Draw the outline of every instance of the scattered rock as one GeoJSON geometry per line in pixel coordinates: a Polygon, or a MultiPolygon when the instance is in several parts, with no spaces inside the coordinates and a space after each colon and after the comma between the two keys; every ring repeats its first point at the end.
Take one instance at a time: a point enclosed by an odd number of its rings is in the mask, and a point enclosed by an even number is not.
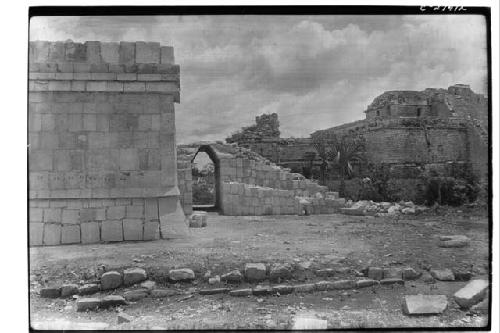
{"type": "Polygon", "coordinates": [[[314,283],[310,283],[308,284],[303,284],[295,285],[294,288],[295,292],[311,292],[315,290],[315,285],[314,283]]]}
{"type": "Polygon", "coordinates": [[[210,285],[219,284],[221,280],[219,275],[217,275],[214,277],[209,278],[208,282],[210,285]]]}
{"type": "Polygon", "coordinates": [[[415,208],[411,207],[406,207],[401,210],[402,213],[406,215],[410,215],[410,214],[412,215],[416,213],[415,208]]]}
{"type": "Polygon", "coordinates": [[[77,307],[77,311],[80,312],[90,310],[96,310],[100,307],[101,301],[97,298],[79,298],[76,302],[77,307]]]}
{"type": "Polygon", "coordinates": [[[440,236],[440,241],[438,245],[439,247],[448,248],[458,248],[465,247],[469,245],[469,239],[467,236],[461,235],[456,235],[452,236],[440,236]]]}
{"type": "Polygon", "coordinates": [[[79,294],[82,295],[88,295],[96,293],[100,291],[99,285],[97,284],[86,284],[80,287],[79,288],[79,294]]]}
{"type": "Polygon", "coordinates": [[[120,312],[117,316],[117,324],[126,323],[131,322],[133,319],[133,317],[123,312],[120,312]]]}
{"type": "Polygon", "coordinates": [[[275,264],[271,267],[269,276],[272,281],[275,281],[279,279],[287,279],[291,277],[291,269],[290,265],[286,264],[275,264]]]}
{"type": "Polygon", "coordinates": [[[190,281],[195,279],[195,275],[193,271],[192,270],[187,268],[182,268],[184,269],[174,269],[169,271],[169,276],[170,280],[175,281],[190,281]]]}
{"type": "Polygon", "coordinates": [[[246,263],[245,266],[244,270],[245,276],[248,281],[261,281],[265,279],[266,277],[266,266],[262,263],[246,263]]]}
{"type": "Polygon", "coordinates": [[[123,296],[127,301],[134,301],[132,302],[138,301],[144,298],[148,295],[147,291],[143,290],[132,290],[124,293],[123,296]]]}
{"type": "Polygon", "coordinates": [[[468,308],[479,302],[483,300],[486,295],[489,286],[489,282],[485,280],[472,280],[465,286],[461,289],[457,291],[454,295],[455,302],[462,308],[468,308]]]}
{"type": "Polygon", "coordinates": [[[61,287],[57,287],[53,286],[55,287],[50,287],[42,288],[40,291],[40,296],[43,298],[56,298],[61,296],[61,287]]]}
{"type": "Polygon", "coordinates": [[[101,289],[104,290],[114,289],[120,287],[122,284],[122,276],[119,272],[113,271],[112,271],[104,273],[101,277],[101,289]]]}
{"type": "Polygon", "coordinates": [[[127,286],[143,281],[147,279],[147,274],[145,270],[141,268],[132,268],[124,271],[123,278],[124,284],[127,286]]]}
{"type": "Polygon", "coordinates": [[[78,285],[76,284],[66,284],[61,287],[61,297],[65,297],[72,296],[78,294],[79,290],[78,289],[78,285]]]}
{"type": "Polygon", "coordinates": [[[424,271],[421,276],[422,280],[427,283],[435,283],[436,281],[429,272],[425,271],[424,271]]]}
{"type": "Polygon", "coordinates": [[[289,294],[293,292],[294,289],[293,286],[289,285],[277,285],[272,287],[272,291],[275,293],[279,293],[281,295],[289,294]]]}
{"type": "Polygon", "coordinates": [[[156,282],[154,281],[149,280],[142,282],[140,285],[140,287],[145,289],[149,292],[155,288],[156,286],[156,282]]]}
{"type": "Polygon", "coordinates": [[[174,296],[179,294],[179,292],[175,290],[171,289],[155,289],[151,291],[150,295],[154,298],[162,298],[174,296]]]}
{"type": "Polygon", "coordinates": [[[100,303],[100,307],[102,308],[106,308],[114,306],[124,305],[128,304],[126,300],[122,296],[118,295],[108,295],[101,299],[100,303]]]}
{"type": "Polygon", "coordinates": [[[327,328],[327,320],[313,318],[307,317],[301,317],[301,316],[295,318],[294,324],[292,328],[292,330],[326,330],[327,328]]]}
{"type": "Polygon", "coordinates": [[[422,274],[417,272],[417,271],[410,267],[406,268],[404,268],[402,272],[402,278],[405,280],[414,280],[418,279],[421,275],[422,274]]]}
{"type": "Polygon", "coordinates": [[[207,217],[207,212],[201,211],[199,211],[194,213],[190,216],[189,223],[189,227],[194,228],[199,228],[206,227],[207,225],[207,221],[208,215],[207,217]]]}
{"type": "Polygon", "coordinates": [[[453,272],[449,269],[444,269],[440,270],[436,269],[432,269],[431,271],[430,269],[430,274],[436,279],[442,281],[454,281],[455,279],[453,272]]]}
{"type": "Polygon", "coordinates": [[[456,281],[469,281],[472,277],[472,272],[468,271],[465,271],[454,269],[452,270],[456,281]]]}
{"type": "Polygon", "coordinates": [[[400,213],[400,206],[396,204],[397,205],[392,206],[387,209],[387,214],[392,215],[396,215],[400,213]]]}
{"type": "Polygon", "coordinates": [[[243,276],[239,270],[233,270],[221,276],[221,280],[224,281],[231,283],[238,283],[242,281],[243,280],[243,276]]]}
{"type": "Polygon", "coordinates": [[[445,295],[406,295],[403,305],[403,310],[406,314],[413,315],[424,315],[441,314],[446,310],[448,303],[447,299],[445,295]]]}
{"type": "Polygon", "coordinates": [[[369,287],[374,285],[379,284],[379,281],[370,279],[362,279],[364,280],[360,280],[356,281],[356,287],[358,288],[362,288],[369,287]]]}
{"type": "Polygon", "coordinates": [[[382,280],[384,276],[384,272],[382,268],[376,267],[369,267],[368,270],[368,275],[367,273],[368,278],[375,280],[382,280]]]}
{"type": "Polygon", "coordinates": [[[202,295],[211,295],[224,293],[228,293],[229,291],[229,289],[227,288],[215,288],[213,289],[203,289],[199,291],[199,294],[202,295]]]}
{"type": "Polygon", "coordinates": [[[248,296],[252,294],[252,289],[248,288],[244,289],[238,289],[230,291],[229,294],[232,296],[240,297],[243,296],[248,296]]]}

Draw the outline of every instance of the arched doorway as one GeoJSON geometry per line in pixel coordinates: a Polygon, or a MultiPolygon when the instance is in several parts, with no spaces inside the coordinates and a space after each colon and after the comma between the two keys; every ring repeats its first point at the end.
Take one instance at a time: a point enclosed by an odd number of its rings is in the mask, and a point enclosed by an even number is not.
{"type": "Polygon", "coordinates": [[[201,145],[198,149],[196,153],[191,160],[193,180],[193,210],[215,211],[219,211],[221,206],[220,204],[221,200],[220,195],[220,161],[212,147],[208,145],[201,145]]]}

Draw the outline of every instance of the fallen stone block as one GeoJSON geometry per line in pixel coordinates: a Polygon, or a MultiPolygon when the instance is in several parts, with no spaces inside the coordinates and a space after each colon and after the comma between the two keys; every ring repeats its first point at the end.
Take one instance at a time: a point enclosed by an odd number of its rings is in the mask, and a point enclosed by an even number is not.
{"type": "Polygon", "coordinates": [[[472,277],[472,272],[468,271],[465,271],[454,269],[452,270],[456,281],[469,281],[472,277]]]}
{"type": "Polygon", "coordinates": [[[144,290],[132,290],[124,293],[123,296],[127,301],[134,301],[132,302],[138,301],[148,296],[148,292],[144,290]]]}
{"type": "Polygon", "coordinates": [[[154,298],[162,298],[174,296],[180,294],[177,290],[169,289],[155,289],[151,291],[150,295],[154,298]]]}
{"type": "Polygon", "coordinates": [[[210,295],[228,293],[229,291],[229,289],[227,288],[216,288],[212,289],[203,289],[199,291],[199,294],[202,295],[210,295]]]}
{"type": "Polygon", "coordinates": [[[140,287],[143,288],[149,292],[155,288],[156,284],[156,282],[155,281],[147,280],[149,281],[145,281],[140,284],[140,287]]]}
{"type": "Polygon", "coordinates": [[[218,275],[214,276],[216,277],[212,277],[208,279],[208,283],[211,285],[218,284],[221,282],[220,276],[218,275]]]}
{"type": "Polygon", "coordinates": [[[242,281],[243,280],[243,276],[239,270],[233,270],[221,276],[221,280],[224,281],[231,283],[238,283],[242,281]]]}
{"type": "Polygon", "coordinates": [[[79,298],[76,302],[78,312],[81,312],[89,310],[96,310],[100,307],[101,301],[97,298],[79,298]]]}
{"type": "Polygon", "coordinates": [[[42,288],[40,291],[40,296],[43,298],[56,298],[61,296],[61,287],[45,287],[47,288],[42,288]]]}
{"type": "Polygon", "coordinates": [[[469,238],[463,235],[457,235],[455,236],[440,236],[440,241],[438,245],[439,247],[448,248],[458,248],[465,247],[469,245],[469,238]]]}
{"type": "Polygon", "coordinates": [[[315,290],[315,288],[316,288],[314,283],[310,283],[308,284],[304,284],[294,285],[294,291],[297,292],[311,292],[315,290]]]}
{"type": "Polygon", "coordinates": [[[353,280],[339,280],[337,281],[333,281],[331,288],[334,289],[338,290],[339,289],[351,289],[355,288],[356,284],[357,283],[353,280]]]}
{"type": "Polygon", "coordinates": [[[383,285],[388,285],[397,284],[404,285],[404,280],[403,280],[399,278],[387,278],[389,279],[384,279],[380,280],[380,284],[383,285]]]}
{"type": "Polygon", "coordinates": [[[114,289],[120,287],[122,284],[122,276],[119,272],[113,271],[109,271],[111,272],[107,272],[102,275],[100,280],[101,282],[101,290],[105,290],[114,289]]]}
{"type": "Polygon", "coordinates": [[[252,289],[252,291],[253,295],[257,296],[261,296],[265,295],[272,294],[272,288],[269,286],[261,286],[259,285],[252,289]]]}
{"type": "Polygon", "coordinates": [[[424,271],[421,276],[422,280],[427,283],[435,283],[436,281],[432,275],[429,272],[425,271],[424,271]]]}
{"type": "Polygon", "coordinates": [[[189,226],[193,228],[198,228],[205,227],[207,226],[207,222],[208,216],[206,212],[198,211],[200,212],[196,212],[191,215],[189,221],[189,226]]]}
{"type": "Polygon", "coordinates": [[[370,279],[363,279],[361,280],[357,280],[355,284],[356,288],[362,288],[374,286],[379,284],[379,281],[370,279]]]}
{"type": "Polygon", "coordinates": [[[421,275],[421,273],[419,273],[412,268],[404,268],[402,272],[402,278],[405,280],[414,280],[418,279],[421,275]]]}
{"type": "Polygon", "coordinates": [[[247,296],[252,294],[252,289],[248,288],[244,289],[242,289],[232,290],[228,293],[232,296],[238,297],[247,296]]]}
{"type": "Polygon", "coordinates": [[[281,295],[289,294],[293,292],[294,291],[294,287],[290,285],[275,285],[277,286],[273,286],[272,289],[273,293],[278,293],[281,295]]]}
{"type": "Polygon", "coordinates": [[[462,308],[468,308],[478,303],[484,299],[486,295],[489,286],[489,282],[485,280],[472,280],[465,286],[454,294],[454,299],[457,304],[462,308]]]}
{"type": "Polygon", "coordinates": [[[453,272],[449,269],[442,269],[440,270],[436,269],[432,269],[431,271],[430,269],[430,274],[436,279],[442,281],[454,281],[455,279],[453,272]]]}
{"type": "Polygon", "coordinates": [[[127,323],[132,321],[134,318],[126,313],[120,312],[117,316],[117,324],[127,323]]]}
{"type": "Polygon", "coordinates": [[[108,295],[101,299],[99,307],[101,308],[105,308],[122,305],[126,305],[128,304],[124,297],[123,296],[115,295],[108,295]]]}
{"type": "Polygon", "coordinates": [[[327,328],[327,320],[313,318],[305,317],[296,317],[293,325],[292,330],[326,330],[327,328]]]}
{"type": "Polygon", "coordinates": [[[402,279],[402,272],[400,269],[394,268],[387,268],[383,269],[383,275],[384,279],[394,278],[401,279],[402,279]]]}
{"type": "Polygon", "coordinates": [[[406,295],[403,305],[403,309],[404,313],[411,315],[426,315],[441,314],[446,310],[448,303],[447,299],[445,295],[406,295]]]}
{"type": "Polygon", "coordinates": [[[190,269],[184,268],[182,269],[174,269],[169,271],[169,276],[170,280],[175,281],[190,281],[195,279],[195,275],[193,271],[190,269]]]}
{"type": "Polygon", "coordinates": [[[75,295],[79,293],[79,290],[78,285],[74,284],[66,284],[61,287],[61,297],[66,297],[75,295]]]}
{"type": "Polygon", "coordinates": [[[275,281],[279,279],[287,279],[291,277],[291,269],[290,265],[286,264],[275,264],[271,267],[269,275],[270,280],[275,281]]]}
{"type": "Polygon", "coordinates": [[[320,277],[330,277],[335,275],[335,270],[330,268],[326,269],[322,269],[316,270],[315,274],[320,277]]]}
{"type": "Polygon", "coordinates": [[[265,264],[261,263],[246,263],[245,266],[244,271],[245,277],[248,281],[255,282],[261,281],[265,279],[266,277],[266,268],[265,264]]]}
{"type": "Polygon", "coordinates": [[[319,291],[322,291],[329,290],[333,289],[333,282],[329,281],[320,281],[315,283],[315,289],[319,291]]]}
{"type": "Polygon", "coordinates": [[[368,278],[375,280],[382,280],[384,276],[384,272],[382,268],[376,267],[370,267],[368,268],[368,272],[367,274],[368,278]]]}
{"type": "Polygon", "coordinates": [[[100,291],[99,285],[97,284],[86,284],[78,288],[80,289],[78,290],[80,295],[88,295],[96,293],[100,291]]]}
{"type": "Polygon", "coordinates": [[[406,207],[401,210],[402,213],[406,215],[414,215],[416,212],[414,207],[406,207]]]}
{"type": "Polygon", "coordinates": [[[123,274],[123,279],[124,285],[128,286],[143,281],[147,279],[147,274],[145,270],[141,268],[132,268],[130,269],[126,269],[123,274]]]}

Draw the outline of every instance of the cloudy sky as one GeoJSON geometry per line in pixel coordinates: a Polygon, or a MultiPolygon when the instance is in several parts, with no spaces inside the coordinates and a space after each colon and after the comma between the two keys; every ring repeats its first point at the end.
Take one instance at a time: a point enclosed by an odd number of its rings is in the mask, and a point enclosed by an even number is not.
{"type": "Polygon", "coordinates": [[[483,17],[470,15],[466,16],[444,15],[440,16],[192,16],[104,17],[37,17],[30,21],[30,40],[117,41],[157,41],[164,45],[174,45],[176,61],[181,66],[181,104],[176,105],[176,119],[178,142],[183,143],[202,140],[220,140],[243,126],[252,124],[257,114],[278,112],[282,137],[306,137],[313,131],[364,118],[365,107],[377,96],[387,90],[422,90],[428,87],[447,87],[456,83],[470,84],[473,91],[487,93],[486,29],[483,17]]]}

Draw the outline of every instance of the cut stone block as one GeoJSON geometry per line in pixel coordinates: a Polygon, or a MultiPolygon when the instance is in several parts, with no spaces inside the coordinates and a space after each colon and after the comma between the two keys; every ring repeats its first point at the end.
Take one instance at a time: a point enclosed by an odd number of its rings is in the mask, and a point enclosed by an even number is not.
{"type": "Polygon", "coordinates": [[[81,239],[81,243],[85,244],[92,243],[96,243],[100,241],[100,233],[99,226],[98,222],[91,222],[87,223],[83,223],[80,225],[81,239]]]}
{"type": "Polygon", "coordinates": [[[134,301],[132,302],[138,301],[148,296],[148,292],[144,290],[131,290],[124,293],[123,296],[127,301],[134,301]]]}
{"type": "Polygon", "coordinates": [[[157,64],[160,63],[160,44],[156,42],[136,42],[136,63],[140,64],[141,63],[153,63],[157,64]]]}
{"type": "Polygon", "coordinates": [[[79,298],[76,303],[78,312],[81,312],[89,310],[96,310],[99,308],[101,301],[97,298],[79,298]]]}
{"type": "Polygon", "coordinates": [[[149,221],[154,220],[159,220],[158,202],[158,198],[149,198],[145,199],[145,219],[149,221]]]}
{"type": "Polygon", "coordinates": [[[66,297],[75,295],[79,293],[79,289],[77,284],[66,284],[61,287],[61,297],[66,297]]]}
{"type": "Polygon", "coordinates": [[[229,295],[237,297],[240,297],[252,295],[252,289],[248,288],[244,289],[241,289],[233,290],[229,292],[229,295]]]}
{"type": "Polygon", "coordinates": [[[124,219],[123,222],[123,226],[124,240],[142,240],[143,238],[143,225],[142,220],[138,219],[124,219]]]}
{"type": "Polygon", "coordinates": [[[30,246],[35,246],[42,245],[43,243],[43,233],[44,227],[43,223],[30,223],[29,226],[29,242],[30,246]]]}
{"type": "Polygon", "coordinates": [[[355,288],[356,284],[357,283],[353,280],[339,280],[337,281],[333,281],[332,285],[332,289],[351,289],[355,288]]]}
{"type": "Polygon", "coordinates": [[[102,308],[106,308],[114,306],[125,305],[127,305],[127,301],[124,298],[124,297],[117,295],[108,295],[101,299],[100,303],[100,307],[102,308]]]}
{"type": "Polygon", "coordinates": [[[123,281],[126,286],[132,285],[139,282],[143,281],[147,279],[147,274],[145,270],[141,268],[132,268],[124,271],[123,276],[123,281]]]}
{"type": "Polygon", "coordinates": [[[162,298],[174,296],[179,294],[179,292],[175,290],[171,289],[155,289],[151,291],[151,297],[156,298],[162,298]]]}
{"type": "Polygon", "coordinates": [[[291,269],[290,265],[286,264],[275,264],[271,267],[269,276],[270,280],[286,279],[291,277],[291,269]]]}
{"type": "Polygon", "coordinates": [[[175,64],[174,51],[173,47],[169,46],[163,46],[160,48],[161,56],[160,63],[163,64],[175,64]]]}
{"type": "Polygon", "coordinates": [[[82,295],[88,295],[96,293],[100,291],[99,285],[97,284],[85,284],[79,288],[79,294],[82,295]]]}
{"type": "Polygon", "coordinates": [[[144,224],[144,231],[143,240],[156,240],[160,238],[159,222],[147,222],[145,223],[144,224]]]}
{"type": "Polygon", "coordinates": [[[272,287],[272,291],[275,293],[279,293],[281,295],[289,294],[293,292],[294,291],[294,287],[290,285],[277,285],[272,287]]]}
{"type": "Polygon", "coordinates": [[[421,273],[419,273],[412,268],[404,268],[402,272],[402,276],[404,280],[414,280],[418,279],[421,275],[421,273]]]}
{"type": "Polygon", "coordinates": [[[112,206],[107,208],[106,218],[109,220],[117,220],[125,218],[126,207],[124,206],[112,206]]]}
{"type": "Polygon", "coordinates": [[[64,244],[73,244],[80,243],[81,239],[80,238],[80,226],[78,225],[63,225],[62,230],[61,243],[64,244]]]}
{"type": "Polygon", "coordinates": [[[206,227],[207,225],[207,214],[208,213],[204,212],[199,211],[201,212],[196,212],[191,215],[190,218],[190,222],[189,226],[193,228],[197,228],[206,227]]]}
{"type": "Polygon", "coordinates": [[[406,314],[413,315],[426,315],[441,314],[446,310],[448,303],[447,299],[445,295],[406,295],[403,305],[403,310],[406,314]]]}
{"type": "Polygon", "coordinates": [[[370,279],[377,280],[382,280],[384,276],[384,272],[382,268],[376,267],[369,267],[368,270],[368,276],[370,279]]]}
{"type": "Polygon", "coordinates": [[[45,287],[47,288],[42,288],[40,291],[40,297],[45,298],[55,298],[60,297],[61,293],[61,287],[45,287]]]}
{"type": "Polygon", "coordinates": [[[315,284],[313,283],[309,283],[307,284],[303,284],[295,285],[294,288],[295,292],[311,292],[315,290],[315,284]]]}
{"type": "Polygon", "coordinates": [[[155,281],[147,280],[149,281],[145,281],[140,284],[140,287],[145,289],[149,291],[153,290],[155,288],[156,284],[156,282],[155,281]]]}
{"type": "Polygon", "coordinates": [[[469,282],[466,286],[461,289],[454,294],[454,298],[456,303],[462,308],[468,308],[478,303],[483,300],[486,295],[489,286],[489,282],[485,280],[474,280],[469,282]]]}
{"type": "Polygon", "coordinates": [[[101,240],[104,241],[108,242],[119,241],[123,241],[123,236],[122,221],[116,221],[112,220],[114,221],[106,221],[102,222],[101,229],[101,240]]]}
{"type": "Polygon", "coordinates": [[[44,245],[59,245],[61,240],[61,225],[57,224],[45,224],[44,227],[44,239],[43,241],[44,245]]]}
{"type": "Polygon", "coordinates": [[[383,270],[383,275],[384,279],[388,279],[393,278],[401,279],[402,277],[402,272],[400,269],[394,268],[386,268],[384,269],[383,270]]]}
{"type": "Polygon", "coordinates": [[[360,280],[356,281],[356,288],[363,288],[372,286],[380,284],[379,283],[379,281],[370,279],[362,279],[364,280],[360,280]]]}
{"type": "Polygon", "coordinates": [[[469,245],[469,238],[463,235],[457,235],[453,236],[440,236],[440,238],[439,247],[448,248],[458,248],[465,247],[469,245]]]}
{"type": "Polygon", "coordinates": [[[243,280],[243,276],[239,270],[234,270],[225,274],[221,275],[221,280],[224,281],[231,283],[238,283],[242,281],[243,280]]]}
{"type": "Polygon", "coordinates": [[[101,289],[104,290],[115,289],[121,286],[122,284],[122,276],[119,272],[113,271],[109,271],[111,272],[106,272],[102,275],[100,280],[101,284],[101,289]]]}
{"type": "Polygon", "coordinates": [[[430,274],[436,279],[442,281],[454,281],[455,279],[453,272],[449,269],[444,269],[440,270],[436,269],[432,269],[431,271],[430,269],[430,274]]]}
{"type": "Polygon", "coordinates": [[[170,280],[175,281],[189,281],[195,279],[195,275],[193,271],[190,269],[185,268],[183,269],[174,269],[169,271],[169,276],[170,280]]]}
{"type": "Polygon", "coordinates": [[[203,289],[199,291],[199,294],[202,295],[211,295],[220,294],[224,294],[229,292],[229,289],[227,288],[215,288],[213,289],[203,289]]]}
{"type": "Polygon", "coordinates": [[[387,278],[389,279],[384,279],[380,280],[380,284],[383,285],[388,285],[397,284],[404,285],[404,280],[403,280],[399,278],[387,278]]]}
{"type": "Polygon", "coordinates": [[[253,295],[258,296],[267,295],[272,293],[272,288],[269,286],[259,286],[259,285],[252,289],[252,291],[253,295]]]}
{"type": "Polygon", "coordinates": [[[245,276],[248,281],[261,281],[265,279],[266,277],[266,266],[262,263],[246,263],[245,266],[244,270],[245,276]]]}
{"type": "Polygon", "coordinates": [[[333,282],[329,281],[318,281],[320,282],[316,282],[315,285],[316,290],[321,291],[329,290],[333,289],[333,282]]]}

